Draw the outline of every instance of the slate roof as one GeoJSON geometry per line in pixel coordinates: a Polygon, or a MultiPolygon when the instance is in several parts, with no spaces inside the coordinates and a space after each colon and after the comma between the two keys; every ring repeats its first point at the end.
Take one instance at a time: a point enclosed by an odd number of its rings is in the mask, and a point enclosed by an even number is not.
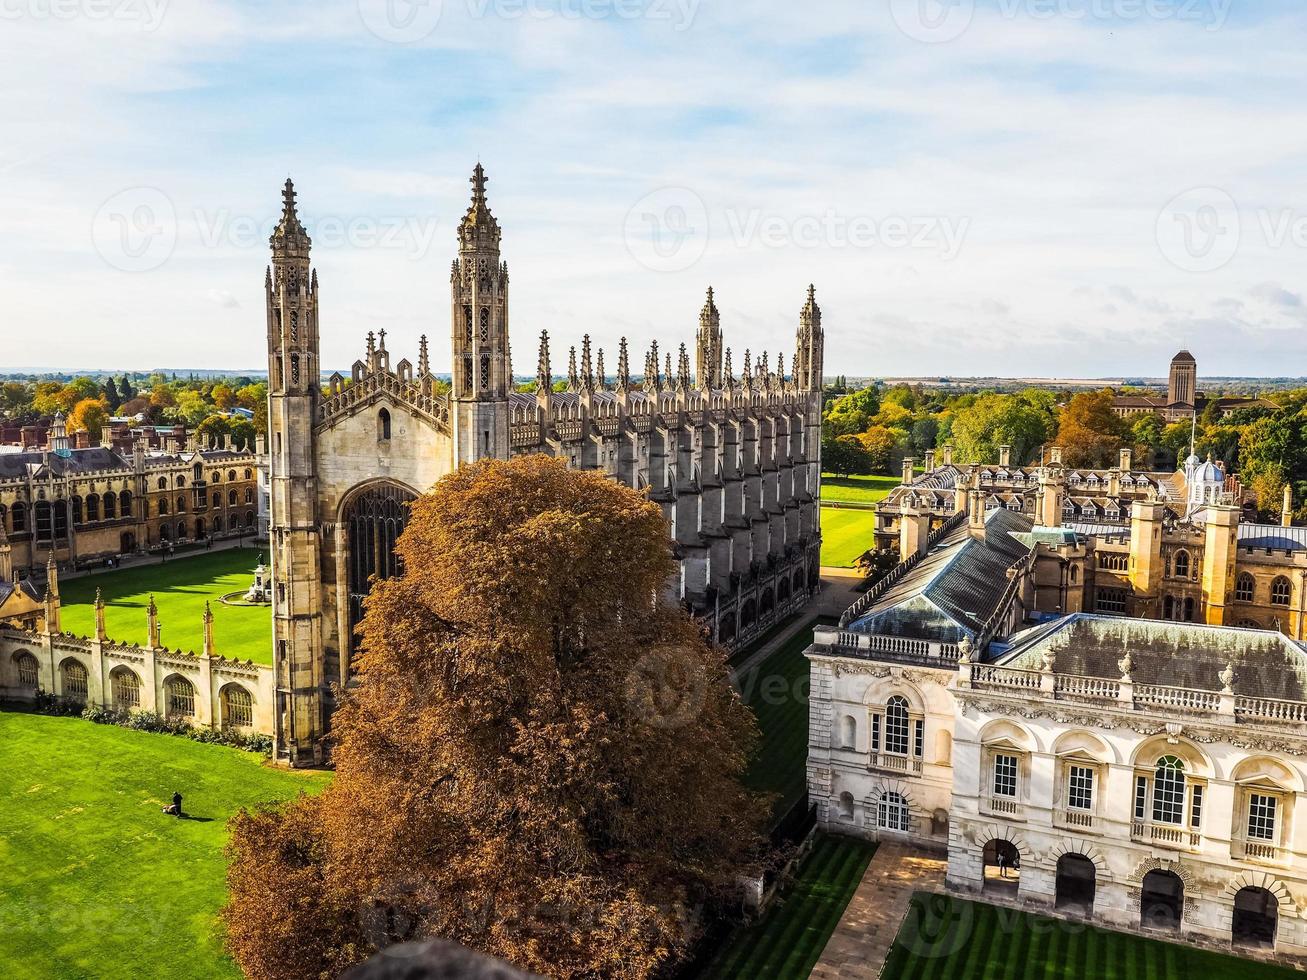
{"type": "Polygon", "coordinates": [[[5,581],[0,581],[0,605],[4,604],[16,591],[26,595],[33,601],[39,603],[43,601],[43,596],[37,592],[35,585],[29,580],[24,580],[18,583],[5,581]]]}
{"type": "MultiPolygon", "coordinates": [[[[49,452],[50,469],[56,476],[84,472],[115,469],[130,469],[129,465],[120,455],[103,446],[84,449],[73,449],[62,452],[49,452]]],[[[0,454],[0,479],[26,478],[30,467],[40,467],[45,463],[46,455],[44,451],[0,454]]]]}
{"type": "Polygon", "coordinates": [[[1030,547],[1014,535],[1030,534],[1033,524],[1030,518],[1004,509],[993,509],[987,513],[984,540],[973,538],[965,524],[945,535],[918,564],[900,578],[873,606],[846,628],[853,631],[955,642],[964,634],[974,638],[997,608],[1008,583],[1006,570],[1030,552],[1030,547]]]}
{"type": "Polygon", "coordinates": [[[1233,662],[1235,674],[1232,688],[1237,695],[1302,700],[1307,689],[1307,647],[1277,632],[1189,623],[1134,619],[1077,613],[1015,635],[1006,655],[997,660],[1002,666],[1038,670],[1045,651],[1053,651],[1055,673],[1113,679],[1122,676],[1118,663],[1128,651],[1132,659],[1131,672],[1134,683],[1179,687],[1210,692],[1221,692],[1220,673],[1233,662]]]}
{"type": "Polygon", "coordinates": [[[1238,528],[1238,545],[1243,548],[1267,548],[1283,551],[1298,551],[1307,550],[1307,527],[1285,527],[1277,525],[1250,523],[1241,523],[1238,528]]]}

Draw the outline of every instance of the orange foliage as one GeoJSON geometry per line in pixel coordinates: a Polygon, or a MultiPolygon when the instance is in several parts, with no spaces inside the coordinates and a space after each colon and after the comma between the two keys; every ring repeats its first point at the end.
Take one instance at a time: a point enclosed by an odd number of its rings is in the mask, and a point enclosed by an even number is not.
{"type": "Polygon", "coordinates": [[[275,816],[241,817],[233,827],[232,901],[227,914],[233,954],[253,979],[312,976],[394,941],[443,936],[549,976],[643,978],[681,956],[701,925],[702,913],[731,893],[737,875],[759,857],[767,802],[739,782],[758,739],[754,718],[729,685],[724,657],[682,610],[659,597],[675,569],[661,510],[639,494],[597,474],[574,471],[544,456],[465,466],[416,503],[398,549],[406,574],[374,585],[361,626],[360,683],[345,695],[333,720],[337,777],[318,802],[300,801],[291,809],[314,814],[308,842],[297,843],[275,816]],[[294,879],[308,894],[280,886],[287,861],[269,859],[269,851],[294,853],[303,862],[294,879]],[[295,956],[277,957],[280,944],[296,946],[295,956]]]}

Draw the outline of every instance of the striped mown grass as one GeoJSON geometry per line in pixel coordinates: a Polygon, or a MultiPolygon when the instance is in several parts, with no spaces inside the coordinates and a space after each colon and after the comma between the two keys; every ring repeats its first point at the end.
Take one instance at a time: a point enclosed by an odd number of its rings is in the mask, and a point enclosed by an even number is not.
{"type": "Polygon", "coordinates": [[[809,665],[802,653],[812,641],[812,628],[805,628],[738,681],[741,696],[755,712],[762,736],[759,752],[746,776],[746,782],[752,789],[780,794],[773,811],[780,818],[805,791],[808,721],[809,665]]]}
{"type": "Polygon", "coordinates": [[[846,838],[820,835],[789,894],[772,905],[757,923],[734,931],[724,947],[701,974],[702,980],[804,980],[808,977],[858,885],[875,849],[875,844],[846,838]]]}
{"type": "Polygon", "coordinates": [[[844,509],[823,505],[820,518],[822,530],[821,565],[836,567],[852,567],[860,556],[875,545],[875,511],[864,509],[844,509]]]}
{"type": "Polygon", "coordinates": [[[1302,975],[1291,969],[1220,954],[1183,945],[959,899],[953,896],[919,893],[914,895],[905,921],[890,952],[882,976],[883,980],[1285,980],[1302,975]]]}

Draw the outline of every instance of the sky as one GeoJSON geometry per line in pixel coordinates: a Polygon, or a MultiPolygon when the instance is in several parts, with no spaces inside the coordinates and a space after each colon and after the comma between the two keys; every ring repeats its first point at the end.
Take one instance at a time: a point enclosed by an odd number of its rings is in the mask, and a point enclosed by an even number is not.
{"type": "Polygon", "coordinates": [[[510,324],[516,372],[534,374],[538,334],[548,329],[559,372],[568,347],[588,332],[613,365],[620,336],[636,351],[691,341],[706,288],[713,285],[728,347],[791,354],[808,283],[824,311],[827,375],[1116,377],[1164,374],[1171,354],[1186,346],[1205,375],[1307,375],[1307,265],[1307,4],[1246,0],[469,0],[0,0],[0,359],[0,372],[26,367],[263,369],[266,363],[263,279],[283,180],[294,177],[320,280],[322,364],[344,370],[363,352],[366,332],[386,329],[391,351],[415,360],[418,335],[430,335],[433,370],[448,369],[448,274],[473,164],[483,162],[510,272],[510,324]]]}

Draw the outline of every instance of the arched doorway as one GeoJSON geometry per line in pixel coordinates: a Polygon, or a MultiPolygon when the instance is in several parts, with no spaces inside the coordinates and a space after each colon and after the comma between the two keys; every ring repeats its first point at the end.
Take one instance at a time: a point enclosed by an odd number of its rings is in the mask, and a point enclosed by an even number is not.
{"type": "Polygon", "coordinates": [[[1058,858],[1055,887],[1055,907],[1078,910],[1088,914],[1092,913],[1096,888],[1096,867],[1090,859],[1080,854],[1065,854],[1058,858]]]}
{"type": "Polygon", "coordinates": [[[1237,945],[1256,948],[1274,949],[1278,921],[1278,901],[1273,893],[1266,889],[1258,887],[1245,887],[1236,894],[1233,908],[1232,941],[1237,945]]]}
{"type": "Polygon", "coordinates": [[[120,554],[132,554],[136,549],[136,539],[133,532],[127,531],[120,534],[120,554]]]}
{"type": "Polygon", "coordinates": [[[1183,909],[1184,887],[1182,879],[1172,871],[1155,870],[1147,873],[1143,879],[1140,900],[1141,926],[1148,928],[1178,931],[1183,909]]]}
{"type": "Polygon", "coordinates": [[[989,841],[983,848],[983,888],[1016,891],[1019,885],[1020,873],[1020,856],[1018,848],[1010,841],[999,839],[989,841]]]}
{"type": "Polygon", "coordinates": [[[348,549],[346,574],[349,597],[349,618],[350,636],[341,640],[352,649],[354,633],[363,617],[363,602],[370,590],[372,577],[386,579],[401,573],[399,558],[394,553],[394,545],[406,525],[408,506],[415,498],[415,494],[395,484],[372,485],[350,497],[341,516],[347,532],[348,549]]]}

